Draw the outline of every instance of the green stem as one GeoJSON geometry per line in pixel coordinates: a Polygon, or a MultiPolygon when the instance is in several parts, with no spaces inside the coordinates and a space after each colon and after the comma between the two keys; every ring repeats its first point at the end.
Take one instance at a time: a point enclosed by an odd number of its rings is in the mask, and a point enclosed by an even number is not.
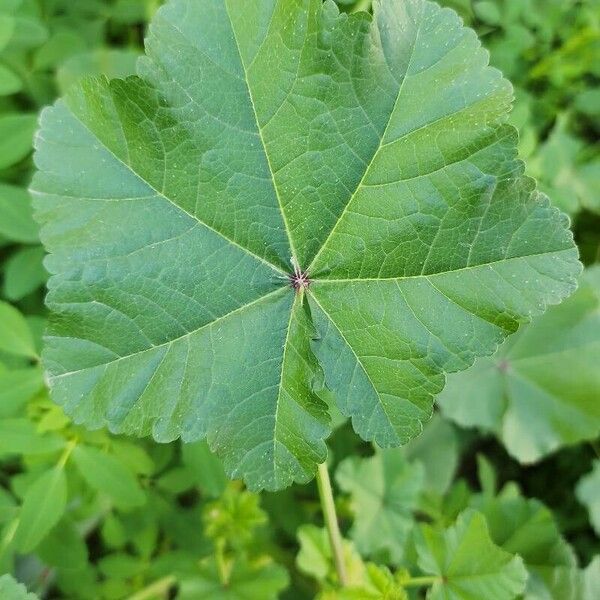
{"type": "Polygon", "coordinates": [[[331,484],[326,463],[318,464],[317,479],[320,500],[324,517],[325,524],[328,531],[331,549],[339,581],[341,586],[345,587],[348,582],[343,553],[342,538],[339,527],[331,484]]]}
{"type": "Polygon", "coordinates": [[[440,577],[434,576],[424,576],[422,577],[412,577],[407,581],[402,583],[402,587],[420,587],[433,585],[435,583],[440,579],[440,577]]]}
{"type": "Polygon", "coordinates": [[[57,468],[62,470],[66,465],[72,452],[76,446],[79,441],[75,438],[68,442],[57,464],[57,468]]]}
{"type": "Polygon", "coordinates": [[[171,587],[175,584],[176,580],[175,576],[171,575],[158,580],[131,596],[130,596],[128,600],[154,600],[157,598],[165,598],[171,587]]]}

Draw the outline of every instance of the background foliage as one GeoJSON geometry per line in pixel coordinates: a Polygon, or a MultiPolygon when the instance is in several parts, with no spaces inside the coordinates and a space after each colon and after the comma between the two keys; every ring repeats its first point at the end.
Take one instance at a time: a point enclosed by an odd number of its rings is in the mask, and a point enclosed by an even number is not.
{"type": "MultiPolygon", "coordinates": [[[[520,149],[530,172],[557,205],[570,214],[586,270],[579,290],[568,302],[548,312],[509,340],[495,357],[477,362],[470,371],[453,376],[439,402],[440,410],[420,437],[403,449],[381,452],[360,441],[341,418],[329,445],[351,586],[340,593],[314,484],[257,496],[226,480],[221,465],[203,443],[163,445],[84,430],[72,424],[48,398],[38,360],[44,321],[43,288],[46,276],[27,189],[32,173],[31,148],[39,110],[83,75],[100,72],[116,78],[134,72],[146,24],[160,2],[152,0],[2,0],[0,10],[0,598],[149,599],[176,593],[178,598],[413,598],[463,597],[591,600],[600,597],[600,447],[600,371],[600,259],[600,3],[596,0],[445,0],[479,33],[495,64],[514,82],[516,99],[511,121],[520,129],[520,149]]],[[[369,2],[338,1],[344,11],[369,7],[369,2]]]]}

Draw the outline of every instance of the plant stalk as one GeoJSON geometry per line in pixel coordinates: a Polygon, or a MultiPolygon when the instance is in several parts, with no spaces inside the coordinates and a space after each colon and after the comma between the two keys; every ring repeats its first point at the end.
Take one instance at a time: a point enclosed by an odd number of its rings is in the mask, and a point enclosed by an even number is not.
{"type": "Polygon", "coordinates": [[[326,527],[328,532],[331,549],[339,581],[341,587],[345,587],[348,583],[346,568],[343,551],[342,538],[339,527],[335,506],[331,483],[326,463],[318,464],[317,478],[318,490],[326,527]]]}
{"type": "Polygon", "coordinates": [[[424,576],[422,577],[411,577],[408,581],[402,582],[402,587],[415,587],[430,586],[437,582],[441,578],[437,576],[424,576]]]}

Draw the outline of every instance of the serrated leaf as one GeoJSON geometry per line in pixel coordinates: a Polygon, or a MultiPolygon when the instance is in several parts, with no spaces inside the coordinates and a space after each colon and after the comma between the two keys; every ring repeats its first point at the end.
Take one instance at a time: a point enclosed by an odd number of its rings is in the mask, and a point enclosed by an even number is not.
{"type": "Polygon", "coordinates": [[[438,401],[446,416],[467,427],[477,426],[497,433],[510,454],[523,463],[533,462],[564,445],[574,444],[583,440],[596,438],[600,433],[600,369],[600,268],[593,267],[581,277],[579,290],[563,305],[551,309],[508,341],[493,357],[479,360],[473,368],[461,374],[452,375],[438,401]]]}
{"type": "Polygon", "coordinates": [[[522,558],[529,573],[526,590],[524,596],[525,600],[544,600],[550,598],[559,598],[563,600],[579,600],[577,596],[579,573],[574,552],[561,535],[557,524],[551,511],[537,500],[523,498],[510,484],[496,497],[484,493],[471,499],[470,505],[484,514],[492,541],[503,549],[522,558]]]}
{"type": "Polygon", "coordinates": [[[54,399],[78,422],[131,434],[152,435],[159,441],[208,439],[231,477],[243,477],[251,488],[277,489],[310,479],[326,454],[324,439],[329,433],[326,405],[316,395],[323,377],[359,434],[384,446],[397,445],[415,436],[431,413],[433,396],[443,388],[444,372],[465,369],[478,355],[487,354],[522,322],[571,293],[579,266],[567,222],[534,188],[516,157],[517,133],[505,123],[511,99],[511,86],[491,67],[473,32],[463,27],[455,13],[423,0],[382,0],[374,5],[374,14],[341,15],[331,0],[252,0],[242,6],[232,0],[170,0],[154,17],[136,77],[123,80],[88,79],[43,114],[37,145],[34,191],[52,278],[47,302],[54,314],[44,358],[54,399]],[[304,272],[312,281],[304,293],[294,293],[289,276],[305,289],[304,272]]]}
{"type": "Polygon", "coordinates": [[[589,513],[591,525],[600,537],[600,460],[594,461],[592,471],[583,477],[578,483],[575,491],[578,500],[587,507],[589,513]]]}
{"type": "Polygon", "coordinates": [[[29,593],[24,585],[18,582],[9,574],[0,576],[0,597],[4,600],[38,600],[38,597],[34,593],[29,593]]]}
{"type": "Polygon", "coordinates": [[[445,531],[435,529],[426,525],[422,526],[421,535],[417,537],[417,549],[419,557],[419,566],[425,573],[439,577],[428,592],[427,598],[431,600],[470,600],[474,598],[484,598],[488,600],[511,600],[524,590],[527,577],[527,573],[520,558],[502,550],[491,541],[485,519],[481,514],[474,511],[466,511],[458,517],[456,524],[445,531]]]}
{"type": "Polygon", "coordinates": [[[16,543],[20,552],[24,553],[31,552],[39,544],[62,517],[66,508],[67,492],[67,484],[64,470],[60,465],[46,471],[30,486],[25,495],[19,518],[19,524],[15,536],[16,543]]]}
{"type": "Polygon", "coordinates": [[[351,503],[354,514],[354,520],[349,536],[354,540],[362,556],[375,557],[386,563],[398,564],[403,558],[405,544],[414,524],[412,512],[416,507],[419,494],[424,484],[424,469],[420,463],[409,463],[399,450],[378,451],[372,458],[348,458],[340,464],[336,473],[336,480],[341,489],[351,495],[351,503]]]}
{"type": "Polygon", "coordinates": [[[73,452],[73,460],[84,480],[94,489],[107,495],[118,508],[131,508],[143,505],[146,500],[146,496],[132,472],[113,456],[93,447],[78,445],[73,452]]]}

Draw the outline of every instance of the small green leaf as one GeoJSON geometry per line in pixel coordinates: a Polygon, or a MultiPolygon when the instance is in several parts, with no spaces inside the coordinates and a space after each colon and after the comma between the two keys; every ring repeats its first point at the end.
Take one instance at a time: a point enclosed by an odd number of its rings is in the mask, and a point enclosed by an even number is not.
{"type": "Polygon", "coordinates": [[[29,400],[44,388],[41,369],[38,367],[31,367],[14,370],[0,371],[0,419],[5,419],[14,416],[19,413],[29,400]]]}
{"type": "Polygon", "coordinates": [[[600,460],[595,460],[593,466],[593,470],[582,478],[577,485],[576,490],[576,495],[578,500],[587,507],[590,517],[590,521],[596,533],[600,536],[600,460]]]}
{"type": "Polygon", "coordinates": [[[54,32],[50,38],[41,46],[36,50],[33,60],[35,69],[42,70],[54,68],[59,65],[72,55],[77,54],[86,50],[87,46],[86,42],[78,32],[73,30],[65,29],[54,32]]]}
{"type": "Polygon", "coordinates": [[[195,483],[199,485],[202,491],[210,497],[218,497],[223,491],[227,483],[227,478],[221,461],[211,452],[206,442],[201,441],[191,444],[182,444],[182,461],[189,469],[195,483]]]}
{"type": "Polygon", "coordinates": [[[246,600],[250,599],[275,600],[279,597],[279,593],[287,587],[289,580],[287,573],[282,567],[273,563],[268,558],[251,561],[240,558],[234,561],[228,580],[224,583],[215,556],[202,561],[199,568],[200,573],[196,576],[182,579],[177,598],[181,600],[246,600]]]}
{"type": "Polygon", "coordinates": [[[84,568],[88,562],[88,550],[84,538],[73,522],[64,517],[49,533],[37,548],[36,552],[45,563],[60,569],[77,570],[84,568]]]}
{"type": "Polygon", "coordinates": [[[18,310],[10,304],[0,301],[0,349],[11,354],[32,358],[37,358],[37,353],[33,337],[28,325],[24,318],[18,310]]]}
{"type": "Polygon", "coordinates": [[[4,169],[13,165],[29,155],[33,148],[32,143],[33,135],[37,125],[37,115],[22,114],[7,114],[0,116],[0,169],[4,169]]]}
{"type": "Polygon", "coordinates": [[[29,593],[24,585],[19,583],[9,574],[0,575],[0,597],[3,600],[38,600],[38,597],[34,593],[29,593]]]}
{"type": "Polygon", "coordinates": [[[22,81],[15,73],[5,66],[0,65],[0,96],[7,96],[19,92],[22,87],[22,81]]]}
{"type": "Polygon", "coordinates": [[[143,505],[146,501],[146,496],[132,472],[114,457],[98,449],[78,444],[73,453],[73,459],[83,479],[94,489],[109,496],[118,508],[131,508],[143,505]]]}
{"type": "Polygon", "coordinates": [[[20,300],[40,287],[46,280],[47,274],[43,266],[43,261],[45,254],[44,250],[40,245],[28,248],[23,248],[19,250],[6,261],[5,269],[4,292],[6,297],[11,301],[15,302],[20,300]]]}
{"type": "Polygon", "coordinates": [[[35,425],[30,420],[18,418],[10,419],[7,418],[0,420],[0,456],[22,454],[26,456],[45,454],[55,452],[64,447],[64,440],[58,436],[38,433],[35,425]]]}
{"type": "Polygon", "coordinates": [[[499,25],[502,20],[502,15],[495,1],[489,0],[479,0],[473,4],[473,10],[476,17],[488,25],[499,25]]]}
{"type": "Polygon", "coordinates": [[[352,508],[354,513],[354,522],[350,531],[350,537],[354,540],[362,556],[375,556],[383,562],[399,563],[403,557],[405,544],[414,524],[412,512],[415,508],[424,480],[424,470],[421,464],[409,464],[401,451],[397,450],[377,451],[373,457],[365,459],[351,457],[341,463],[336,473],[336,480],[341,489],[351,495],[352,508]]]}
{"type": "Polygon", "coordinates": [[[483,454],[477,454],[477,470],[479,483],[484,496],[495,496],[497,489],[497,475],[493,465],[491,463],[483,454]]]}
{"type": "Polygon", "coordinates": [[[65,511],[67,498],[67,484],[64,469],[58,466],[44,472],[30,487],[26,492],[19,519],[19,524],[15,536],[16,543],[20,552],[25,553],[30,552],[35,549],[62,517],[65,511]]]}
{"type": "Polygon", "coordinates": [[[35,243],[39,242],[38,226],[33,220],[30,194],[24,189],[16,186],[0,183],[0,233],[4,236],[13,241],[25,243],[35,243]]]}
{"type": "Polygon", "coordinates": [[[527,578],[527,573],[520,558],[497,547],[490,538],[485,519],[480,513],[468,510],[459,516],[455,525],[444,531],[423,525],[417,538],[418,563],[423,573],[439,577],[426,596],[430,600],[471,600],[475,599],[498,600],[512,600],[524,591],[527,578]]]}
{"type": "Polygon", "coordinates": [[[206,504],[203,510],[203,519],[206,536],[217,542],[224,541],[236,548],[242,549],[249,545],[259,526],[264,525],[267,519],[266,515],[260,506],[260,496],[246,490],[240,491],[235,484],[230,484],[222,495],[217,499],[206,504]]]}

